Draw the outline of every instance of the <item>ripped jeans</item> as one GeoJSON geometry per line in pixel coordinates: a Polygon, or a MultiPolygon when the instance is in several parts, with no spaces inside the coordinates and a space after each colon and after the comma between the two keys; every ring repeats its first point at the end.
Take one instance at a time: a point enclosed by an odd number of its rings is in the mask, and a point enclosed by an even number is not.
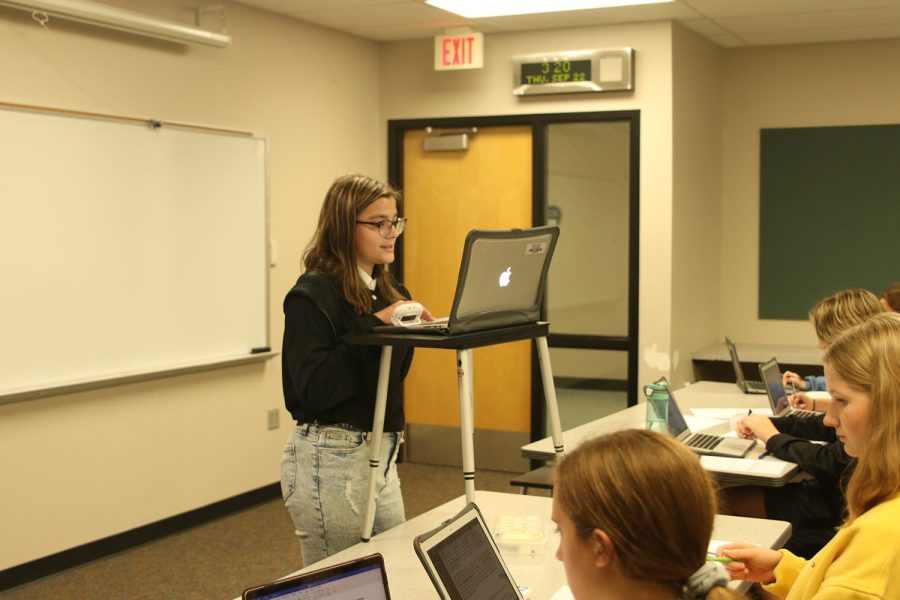
{"type": "MultiPolygon", "coordinates": [[[[299,536],[305,567],[358,542],[365,513],[369,474],[370,433],[347,429],[337,426],[319,426],[312,423],[295,426],[289,437],[282,454],[281,473],[282,494],[299,536]]],[[[406,521],[396,464],[402,433],[383,433],[376,491],[376,510],[373,535],[406,521]]]]}

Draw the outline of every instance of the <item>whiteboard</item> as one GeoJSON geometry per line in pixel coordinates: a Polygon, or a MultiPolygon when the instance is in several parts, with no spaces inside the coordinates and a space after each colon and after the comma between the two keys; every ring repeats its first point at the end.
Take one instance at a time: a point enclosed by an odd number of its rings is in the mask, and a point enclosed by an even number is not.
{"type": "Polygon", "coordinates": [[[0,362],[0,398],[80,383],[228,361],[268,347],[267,200],[265,141],[251,136],[166,126],[0,108],[0,362]]]}

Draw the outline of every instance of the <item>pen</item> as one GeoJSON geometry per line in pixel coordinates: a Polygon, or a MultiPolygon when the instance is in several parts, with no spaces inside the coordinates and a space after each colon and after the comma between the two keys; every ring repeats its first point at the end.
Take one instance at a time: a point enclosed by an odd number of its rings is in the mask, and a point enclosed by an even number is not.
{"type": "Polygon", "coordinates": [[[722,563],[737,562],[746,562],[741,559],[737,559],[725,556],[707,556],[706,559],[707,562],[718,562],[722,563]]]}
{"type": "Polygon", "coordinates": [[[763,459],[768,456],[769,456],[769,452],[767,451],[763,451],[758,457],[758,459],[763,459]]]}

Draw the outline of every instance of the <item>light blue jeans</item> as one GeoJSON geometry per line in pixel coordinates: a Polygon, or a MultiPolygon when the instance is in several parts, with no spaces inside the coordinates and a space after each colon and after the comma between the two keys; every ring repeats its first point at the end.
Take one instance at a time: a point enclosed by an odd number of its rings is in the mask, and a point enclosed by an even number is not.
{"type": "MultiPolygon", "coordinates": [[[[290,435],[283,451],[281,467],[281,487],[284,500],[300,538],[304,565],[309,565],[360,541],[362,522],[365,514],[369,474],[370,433],[329,426],[304,424],[296,426],[290,435]]],[[[402,433],[383,433],[376,489],[376,510],[373,535],[406,521],[396,464],[399,447],[403,440],[402,433]]]]}

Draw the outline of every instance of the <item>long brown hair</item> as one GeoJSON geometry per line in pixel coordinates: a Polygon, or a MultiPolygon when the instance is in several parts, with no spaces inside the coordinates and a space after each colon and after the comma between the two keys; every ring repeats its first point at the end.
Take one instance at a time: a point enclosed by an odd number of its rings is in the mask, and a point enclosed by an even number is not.
{"type": "MultiPolygon", "coordinates": [[[[344,297],[359,315],[372,311],[371,292],[366,288],[357,270],[355,238],[357,216],[368,206],[381,198],[387,197],[395,200],[398,212],[402,210],[402,200],[400,192],[389,185],[363,175],[353,174],[343,176],[334,181],[326,194],[320,213],[316,232],[304,252],[303,263],[306,271],[317,271],[340,281],[344,297]]],[[[394,285],[387,265],[375,265],[373,274],[377,287],[389,304],[403,298],[394,285]]]]}
{"type": "MultiPolygon", "coordinates": [[[[683,594],[687,579],[704,565],[717,505],[715,492],[710,477],[694,454],[671,438],[655,432],[632,429],[605,435],[583,443],[564,458],[555,470],[554,497],[584,540],[589,538],[594,529],[601,529],[609,535],[625,576],[637,580],[654,580],[672,588],[674,593],[683,594]]],[[[716,586],[706,595],[708,599],[743,598],[726,588],[716,586]]]]}
{"type": "Polygon", "coordinates": [[[868,395],[870,399],[869,414],[857,467],[851,477],[846,490],[848,513],[847,525],[868,510],[900,493],[900,380],[900,313],[882,313],[845,332],[827,350],[824,359],[825,364],[850,385],[868,395]]]}
{"type": "Polygon", "coordinates": [[[883,309],[877,296],[870,291],[860,288],[849,288],[840,291],[819,301],[809,312],[809,317],[819,339],[827,346],[843,331],[864,321],[871,316],[881,313],[883,309]]]}

